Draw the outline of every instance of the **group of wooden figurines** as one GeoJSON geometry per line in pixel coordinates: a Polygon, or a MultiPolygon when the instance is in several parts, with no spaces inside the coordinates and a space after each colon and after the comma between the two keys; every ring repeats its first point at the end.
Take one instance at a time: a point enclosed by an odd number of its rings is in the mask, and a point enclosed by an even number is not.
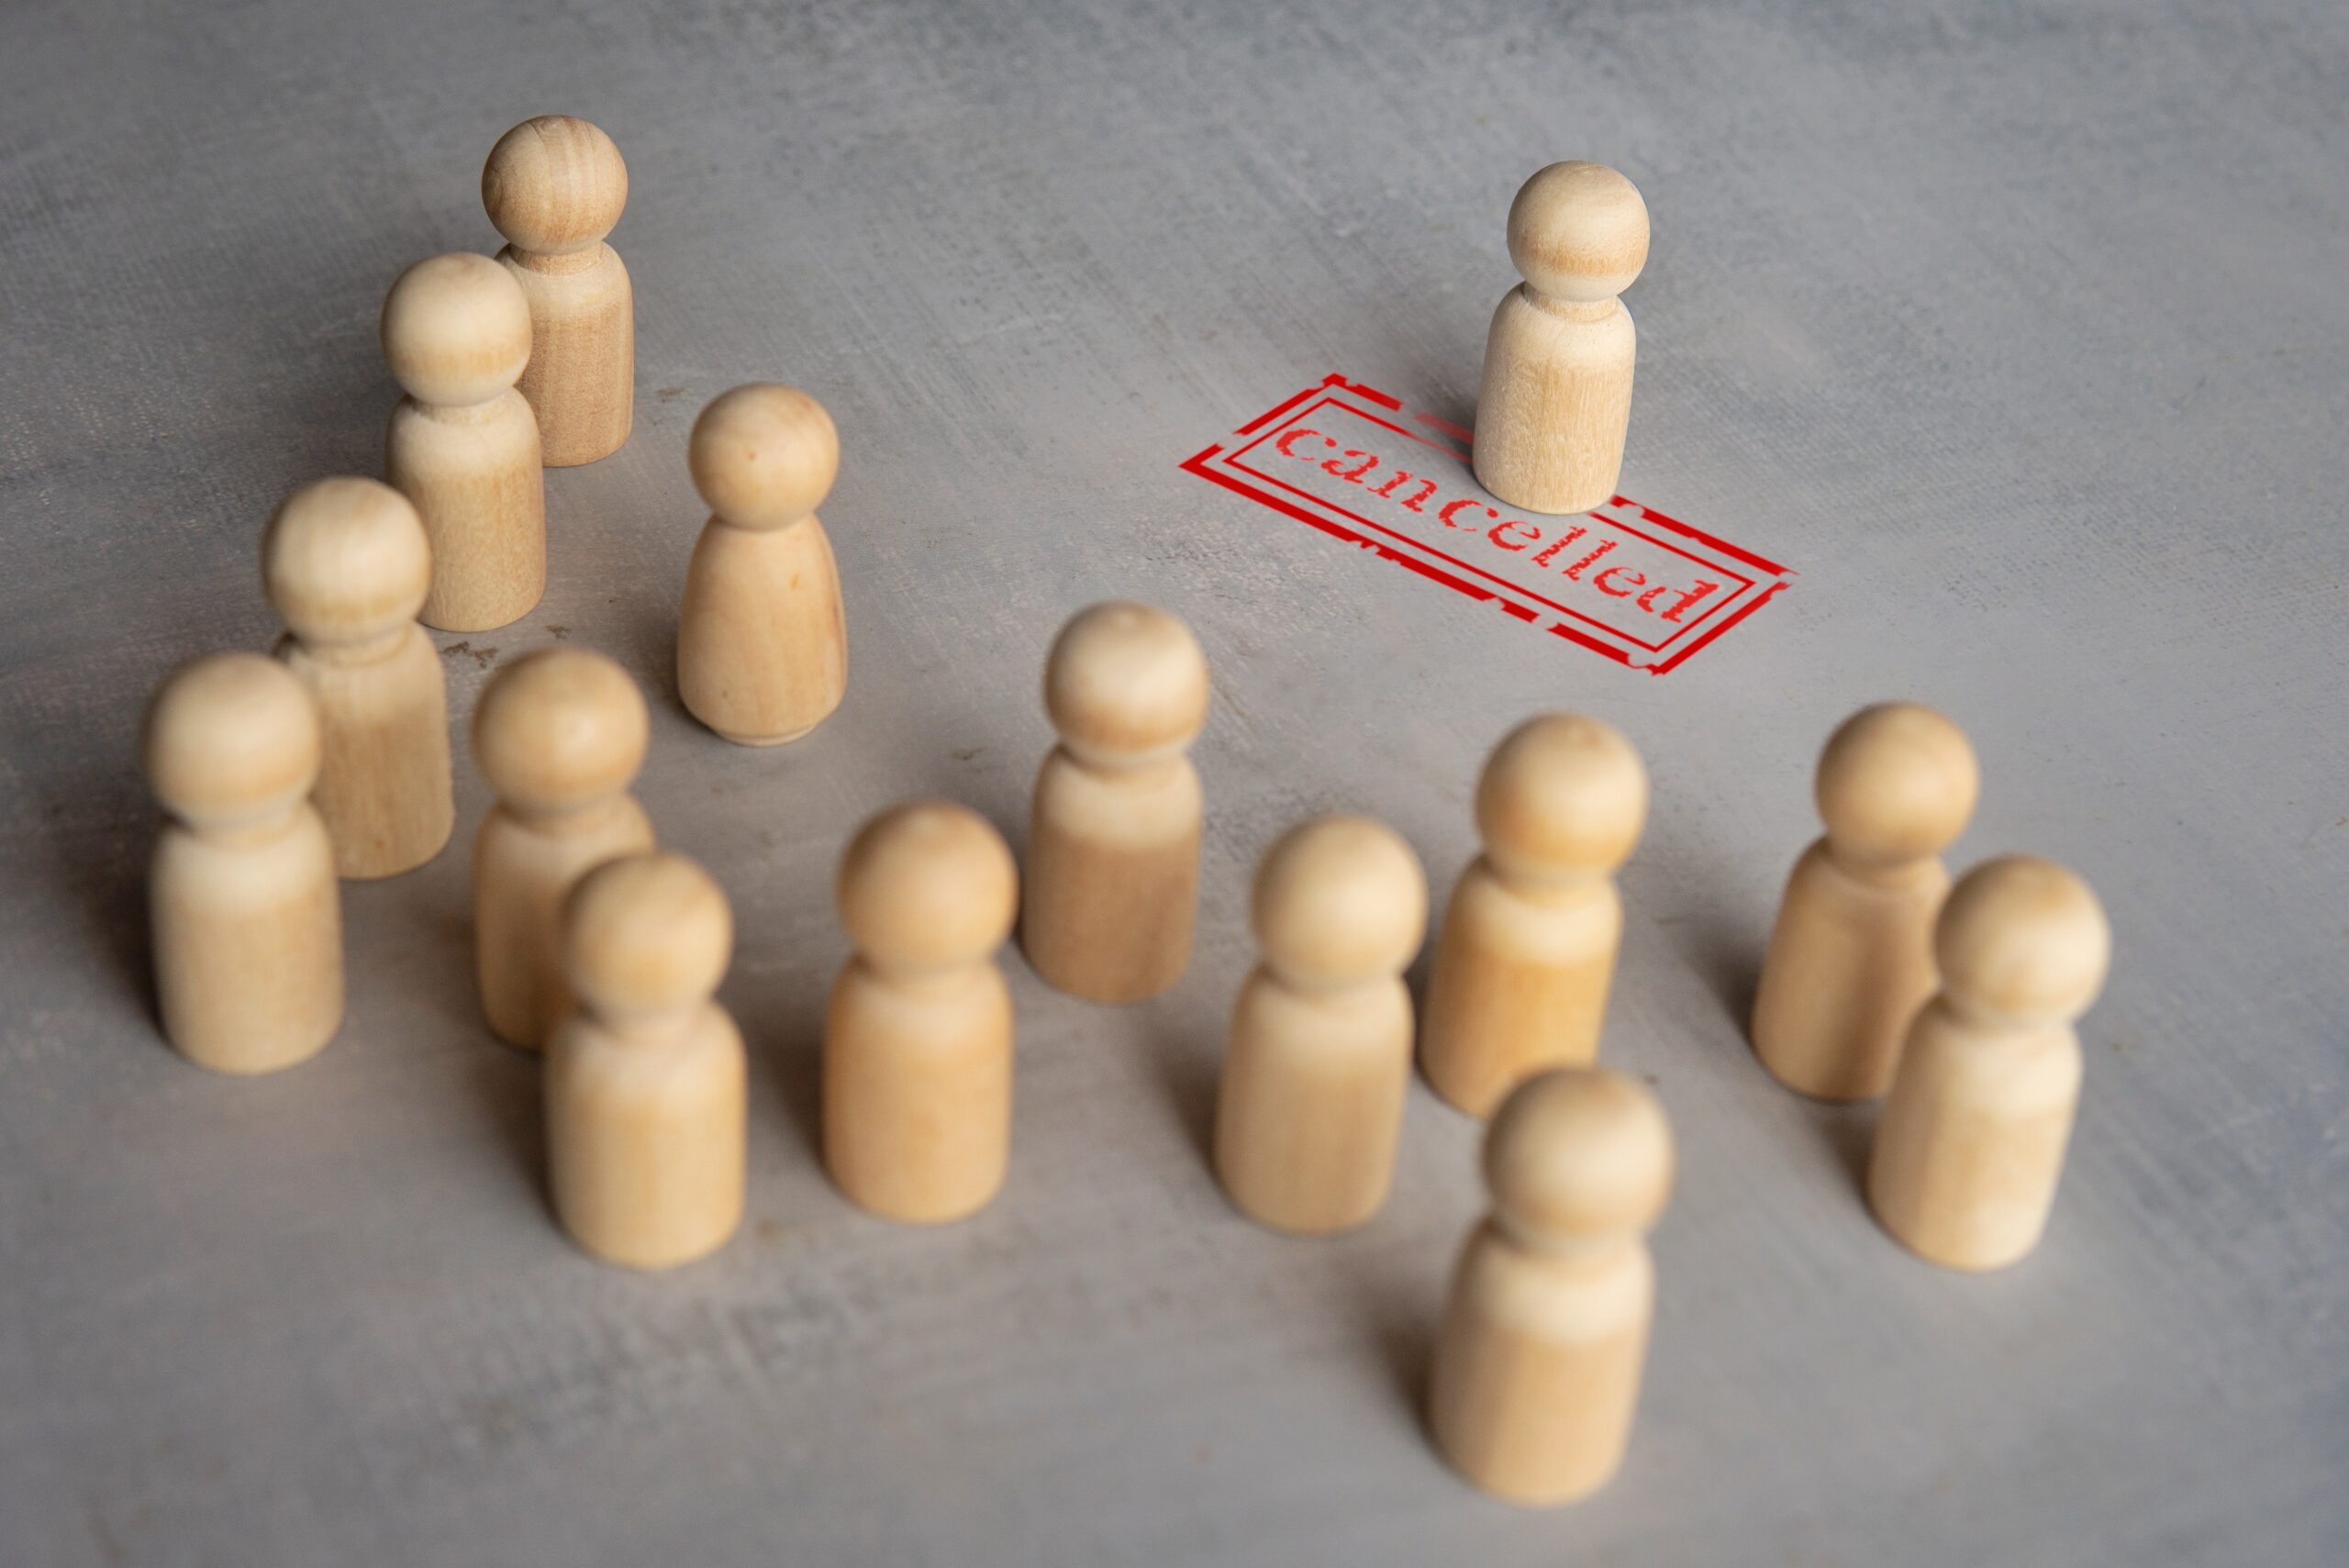
{"type": "MultiPolygon", "coordinates": [[[[1427,884],[1408,845],[1370,817],[1317,817],[1279,837],[1261,860],[1250,916],[1262,957],[1234,1005],[1216,1114],[1213,1169],[1236,1207],[1274,1229],[1318,1235],[1363,1224],[1386,1197],[1414,1058],[1442,1099],[1490,1123],[1484,1159],[1494,1207],[1461,1258],[1432,1367],[1431,1430],[1455,1466],[1485,1489],[1528,1503],[1579,1497],[1615,1472],[1630,1431],[1653,1306],[1647,1243],[1673,1180],[1671,1131],[1649,1089],[1595,1062],[1624,916],[1613,879],[1645,823],[1648,776],[1628,740],[1594,718],[1548,714],[1512,730],[1486,762],[1475,801],[1483,851],[1457,882],[1417,1018],[1403,979],[1426,928],[1427,884]]],[[[239,1073],[304,1061],[340,1025],[344,966],[337,879],[395,875],[437,855],[454,826],[445,676],[418,625],[483,630],[525,613],[544,586],[543,462],[587,462],[618,448],[629,429],[632,315],[625,271],[604,243],[626,192],[618,153],[595,127],[560,117],[526,122],[497,143],[483,182],[504,255],[437,257],[404,273],[384,306],[384,345],[403,387],[384,483],[328,478],[292,495],[264,535],[264,588],[290,630],[278,652],[200,659],[165,682],[144,727],[144,766],[167,811],[150,887],[164,1032],[193,1061],[239,1073]]],[[[822,1054],[822,1161],[852,1201],[897,1221],[947,1222],[985,1206],[1006,1176],[1012,1119],[1012,1000],[994,954],[1014,929],[1035,973],[1069,995],[1116,1005],[1162,994],[1187,966],[1205,806],[1188,749],[1208,717],[1208,667],[1190,628],[1163,609],[1115,601],[1077,613],[1045,657],[1043,704],[1059,738],[1036,783],[1025,868],[983,817],[946,801],[901,803],[867,821],[844,850],[834,891],[852,951],[832,990],[822,1054]]],[[[2059,1175],[2081,1075],[2072,1022],[2100,985],[2110,940],[2093,895],[2062,867],[2021,856],[1987,862],[1952,888],[1939,857],[1970,817],[1978,780],[1965,738],[1939,714],[1899,703],[1863,710],[1826,747],[1816,790],[1827,833],[1798,862],[1771,940],[1752,1027],[1756,1053],[1784,1083],[1823,1099],[1888,1095],[1867,1186],[1881,1222],[1924,1257],[1966,1269],[2011,1262],[2037,1240],[2059,1175]]],[[[735,1231],[744,1203],[747,1073],[741,1036],[715,997],[734,946],[729,902],[702,866],[663,850],[630,790],[650,739],[643,695],[615,662],[562,646],[502,666],[472,715],[473,752],[496,798],[475,839],[473,869],[476,977],[491,1029],[516,1047],[544,1050],[551,1197],[562,1226],[594,1256],[654,1269],[707,1255],[735,1231]]],[[[690,711],[730,741],[774,745],[807,733],[841,700],[847,649],[837,573],[815,511],[838,471],[833,423],[805,393],[762,383],[718,397],[693,428],[690,472],[714,513],[696,549],[679,627],[679,688],[690,711]]],[[[1567,250],[1520,266],[1631,281],[1629,183],[1593,165],[1555,165],[1530,182],[1520,208],[1572,199],[1615,215],[1617,255],[1567,250]]]]}

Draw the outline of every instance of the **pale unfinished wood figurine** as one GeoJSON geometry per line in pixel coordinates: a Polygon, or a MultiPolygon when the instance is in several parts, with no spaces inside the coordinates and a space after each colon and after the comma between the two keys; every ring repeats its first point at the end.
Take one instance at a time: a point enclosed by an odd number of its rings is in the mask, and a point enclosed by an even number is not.
{"type": "Polygon", "coordinates": [[[1526,181],[1511,206],[1507,228],[1509,257],[1526,281],[1500,302],[1489,329],[1473,441],[1473,471],[1485,488],[1513,506],[1543,514],[1580,513],[1606,504],[1615,494],[1628,427],[1636,344],[1632,319],[1617,296],[1637,278],[1648,255],[1649,217],[1638,190],[1619,172],[1592,162],[1570,161],[1549,165],[1526,181]]]}
{"type": "Polygon", "coordinates": [[[1128,1003],[1156,995],[1175,983],[1188,963],[1204,811],[1200,782],[1186,751],[1205,722],[1210,688],[1204,653],[1186,625],[1163,610],[1132,602],[1109,602],[1082,610],[1063,627],[1048,655],[1043,698],[1060,743],[1045,759],[1035,788],[1020,940],[1032,968],[1055,989],[1096,1002],[1128,1003]]]}
{"type": "Polygon", "coordinates": [[[776,745],[804,736],[838,707],[846,688],[847,644],[840,580],[828,536],[816,512],[838,475],[837,429],[822,406],[803,391],[774,384],[751,384],[726,392],[706,407],[690,434],[689,461],[693,482],[713,512],[698,538],[688,569],[679,632],[678,673],[682,700],[695,716],[725,739],[745,745],[776,745]]]}
{"type": "Polygon", "coordinates": [[[1518,1082],[1539,1068],[1589,1065],[1596,1058],[1622,928],[1622,907],[1612,873],[1628,858],[1644,824],[1649,784],[1638,753],[1620,733],[1595,718],[1557,713],[1528,720],[1502,740],[1482,771],[1475,813],[1485,852],[1464,871],[1451,897],[1431,971],[1420,1043],[1422,1070],[1442,1099],[1470,1115],[1486,1118],[1518,1082]]]}
{"type": "Polygon", "coordinates": [[[427,537],[412,505],[397,491],[375,480],[343,476],[313,483],[290,496],[269,523],[262,549],[265,592],[290,630],[277,652],[317,702],[323,734],[323,761],[312,800],[328,828],[340,875],[353,879],[387,877],[433,859],[451,835],[454,816],[445,677],[440,656],[414,619],[428,592],[432,563],[427,537]]]}
{"type": "Polygon", "coordinates": [[[1920,1256],[1954,1269],[1988,1270],[2012,1263],[2032,1251],[2044,1230],[2062,1171],[2079,1095],[2083,1062],[2074,1024],[2101,989],[2110,957],[2110,932],[2099,903],[2081,878],[2053,862],[2018,854],[1986,862],[1958,881],[1943,905],[1933,936],[1942,987],[1911,1025],[1876,1134],[1867,1184],[1872,1207],[1885,1229],[1920,1256]]]}
{"type": "Polygon", "coordinates": [[[519,1048],[539,1049],[573,1003],[561,962],[561,917],[564,899],[582,874],[607,860],[653,849],[651,821],[629,791],[648,748],[649,715],[637,685],[615,662],[595,652],[561,647],[534,652],[499,670],[477,701],[472,730],[475,758],[497,798],[475,836],[473,900],[478,976],[486,1015],[497,1037],[519,1048]]]}
{"type": "Polygon", "coordinates": [[[540,116],[515,126],[492,149],[482,173],[483,200],[491,222],[508,242],[496,258],[512,274],[529,301],[533,346],[518,388],[536,414],[545,464],[569,466],[592,462],[618,450],[630,433],[633,399],[633,304],[630,279],[618,254],[604,239],[619,219],[628,195],[628,172],[618,148],[604,130],[569,116],[540,116]]]}
{"type": "Polygon", "coordinates": [[[1675,1160],[1668,1120],[1652,1094],[1633,1079],[1604,1069],[1562,1069],[1527,1080],[1506,1099],[1486,1133],[1483,1164],[1494,1207],[1466,1242],[1437,1337],[1428,1415],[1434,1440],[1450,1462],[1478,1488],[1515,1503],[1541,1506],[1575,1501],[1600,1488],[1618,1472],[1633,1422],[1653,1307],[1653,1271],[1646,1238],[1669,1199],[1675,1160]]]}
{"type": "Polygon", "coordinates": [[[1889,1087],[1907,1027],[1935,988],[1932,926],[1950,881],[1939,856],[1966,826],[1979,793],[1978,769],[1971,747],[1955,724],[1932,709],[1906,702],[1863,708],[1836,730],[1822,753],[1814,783],[1817,806],[1827,830],[1798,859],[1788,879],[1764,964],[1752,1018],[1752,1040],[1759,1059],[1778,1080],[1800,1093],[1831,1102],[1873,1098],[1889,1087]]]}
{"type": "Polygon", "coordinates": [[[828,1173],[848,1198],[876,1215],[905,1222],[937,1223],[965,1218],[991,1200],[1007,1173],[1012,1118],[1013,1018],[1010,993],[993,956],[1010,931],[1018,899],[1018,870],[999,834],[979,816],[953,803],[916,800],[883,811],[862,828],[844,852],[836,884],[840,915],[855,951],[831,990],[823,1050],[823,1153],[828,1173]]]}
{"type": "Polygon", "coordinates": [[[700,865],[675,854],[644,853],[607,862],[582,878],[566,901],[562,947],[565,973],[581,1006],[556,1029],[548,1049],[545,1096],[551,1195],[562,1225],[585,1251],[608,1262],[643,1269],[666,1268],[706,1256],[733,1235],[742,1212],[745,1183],[746,1062],[738,1027],[713,996],[731,955],[731,911],[723,891],[700,865]]]}
{"type": "Polygon", "coordinates": [[[392,373],[407,395],[394,408],[387,433],[386,479],[415,504],[429,539],[434,569],[421,619],[440,630],[474,631],[501,627],[523,616],[539,601],[546,581],[544,487],[538,423],[515,384],[532,354],[528,300],[507,270],[484,256],[454,252],[422,261],[399,276],[384,300],[380,338],[392,373]]]}
{"type": "Polygon", "coordinates": [[[1264,956],[1237,997],[1220,1084],[1214,1148],[1218,1176],[1236,1207],[1267,1227],[1297,1233],[1327,1233],[1358,1226],[1375,1214],[1387,1195],[1411,1070],[1413,1015],[1402,974],[1424,935],[1428,898],[1423,873],[1409,848],[1386,826],[1364,816],[1330,816],[1294,828],[1267,852],[1254,882],[1251,923],[1264,956]]]}
{"type": "Polygon", "coordinates": [[[161,1023],[168,1040],[191,1061],[226,1073],[252,1074],[286,1067],[313,1056],[337,1031],[344,1007],[344,977],[338,884],[328,831],[308,799],[320,764],[320,735],[315,703],[299,680],[281,664],[257,653],[211,655],[180,670],[161,686],[146,717],[142,740],[143,769],[170,816],[155,847],[149,889],[161,1023]]]}

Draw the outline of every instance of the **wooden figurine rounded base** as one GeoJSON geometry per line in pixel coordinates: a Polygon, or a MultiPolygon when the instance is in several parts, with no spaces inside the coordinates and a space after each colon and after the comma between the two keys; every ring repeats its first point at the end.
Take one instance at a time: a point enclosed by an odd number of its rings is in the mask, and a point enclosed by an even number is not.
{"type": "Polygon", "coordinates": [[[1615,299],[1590,305],[1533,296],[1528,284],[1506,295],[1494,316],[1488,335],[1472,449],[1472,466],[1480,485],[1514,507],[1542,514],[1581,514],[1609,503],[1616,492],[1628,428],[1637,339],[1630,313],[1615,299]]]}
{"type": "Polygon", "coordinates": [[[929,983],[886,978],[861,962],[852,962],[835,983],[827,1017],[823,1064],[824,1166],[840,1191],[866,1211],[901,1223],[942,1224],[963,1218],[985,1207],[1000,1189],[1008,1173],[1013,1104],[1012,1002],[1002,974],[992,963],[929,983]]]}
{"type": "Polygon", "coordinates": [[[1028,858],[1029,897],[1020,916],[1020,948],[1037,974],[1060,992],[1100,1004],[1130,1004],[1160,995],[1179,981],[1188,963],[1195,914],[1205,798],[1196,769],[1183,757],[1147,770],[1116,771],[1089,768],[1058,749],[1044,762],[1035,791],[1028,858]]]}
{"type": "Polygon", "coordinates": [[[508,392],[483,406],[451,410],[425,408],[407,398],[395,407],[387,434],[386,480],[414,502],[432,543],[434,584],[417,618],[438,630],[470,632],[499,628],[527,615],[543,596],[547,573],[543,484],[536,417],[518,392],[508,392]]]}
{"type": "Polygon", "coordinates": [[[188,1061],[226,1074],[252,1075],[289,1067],[315,1056],[337,1033],[344,1010],[344,968],[333,852],[324,825],[313,809],[303,805],[274,832],[217,843],[177,825],[164,828],[152,860],[150,895],[160,1009],[165,1036],[188,1061]]]}
{"type": "Polygon", "coordinates": [[[280,655],[315,695],[322,710],[325,765],[312,800],[328,824],[339,875],[347,880],[376,880],[412,871],[434,859],[452,835],[455,817],[443,666],[438,650],[412,626],[381,659],[363,662],[319,657],[295,645],[280,655]]]}
{"type": "Polygon", "coordinates": [[[518,252],[510,244],[496,255],[529,300],[533,328],[533,350],[518,387],[538,418],[544,466],[563,467],[589,464],[618,451],[630,435],[633,412],[633,304],[631,282],[616,250],[600,243],[591,251],[549,256],[518,252]]]}

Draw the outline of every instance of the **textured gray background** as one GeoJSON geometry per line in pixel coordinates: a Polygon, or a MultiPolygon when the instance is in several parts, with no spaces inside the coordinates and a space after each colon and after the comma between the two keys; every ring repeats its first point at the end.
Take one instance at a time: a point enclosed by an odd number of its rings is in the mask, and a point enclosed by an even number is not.
{"type": "Polygon", "coordinates": [[[0,1561],[71,1563],[2312,1563],[2349,1557],[2348,806],[2341,738],[2349,463],[2349,11],[2335,4],[1460,6],[688,6],[11,3],[0,14],[0,639],[7,738],[0,789],[0,1561]],[[152,1028],[140,889],[152,812],[132,767],[136,716],[161,673],[194,653],[270,639],[253,556],[262,520],[295,483],[375,465],[392,390],[373,341],[383,288],[422,254],[496,244],[476,202],[480,160],[508,123],[558,108],[606,125],[634,176],[618,245],[638,284],[640,424],[618,457],[549,476],[552,586],[520,625],[442,644],[460,716],[497,662],[558,638],[614,652],[656,697],[643,796],[667,840],[718,867],[739,907],[740,949],[725,993],[755,1051],[750,1219],[714,1262],[651,1279],[591,1265],[543,1213],[534,1062],[490,1041],[468,978],[465,843],[485,801],[461,764],[459,843],[420,873],[349,890],[349,1022],[315,1063],[259,1083],[212,1078],[175,1060],[152,1028]],[[1228,1211],[1200,1158],[1252,860],[1280,827],[1323,807],[1375,810],[1409,836],[1442,895],[1473,849],[1466,802],[1482,751],[1521,715],[1571,705],[1622,724],[1656,780],[1605,1053],[1657,1082],[1682,1142],[1648,1387],[1625,1473],[1586,1506],[1534,1515],[1480,1499],[1435,1462],[1413,1414],[1433,1309],[1478,1195],[1472,1126],[1415,1093],[1393,1202],[1345,1240],[1276,1240],[1228,1211]],[[952,794],[1022,836],[1043,647],[1067,611],[1111,594],[1152,598],[1194,621],[1217,669],[1200,946],[1176,992],[1121,1013],[1052,995],[1010,958],[1022,1025],[1014,1174],[990,1211],[940,1232],[867,1220],[828,1188],[810,1145],[816,1020],[842,944],[829,909],[831,862],[856,821],[896,796],[952,794]],[[2080,867],[2111,908],[2118,967],[2087,1027],[2087,1100],[2051,1235],[2023,1267],[1972,1280],[1914,1262],[1873,1229],[1854,1189],[1873,1112],[1823,1110],[1777,1090],[1749,1059],[1738,1022],[1783,872],[1812,831],[1808,771],[1838,717],[1889,695],[1942,705],[1974,734],[1987,788],[1958,859],[2030,848],[2080,867]],[[1655,220],[1625,493],[1794,566],[1793,590],[1672,676],[1631,674],[1177,472],[1181,458],[1331,369],[1465,418],[1518,181],[1565,155],[1616,163],[1642,186],[1655,220]],[[699,511],[682,461],[691,415],[718,390],[756,377],[808,386],[836,413],[846,459],[826,514],[846,580],[853,656],[846,707],[784,752],[735,751],[692,726],[671,696],[673,616],[699,511]]]}

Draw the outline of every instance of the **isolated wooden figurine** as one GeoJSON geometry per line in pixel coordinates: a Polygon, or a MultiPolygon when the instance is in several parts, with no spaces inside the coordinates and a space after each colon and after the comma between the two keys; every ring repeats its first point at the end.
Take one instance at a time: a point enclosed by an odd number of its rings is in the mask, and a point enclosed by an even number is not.
{"type": "Polygon", "coordinates": [[[1950,881],[1939,855],[1964,830],[1979,794],[1978,766],[1964,733],[1945,717],[1916,704],[1892,703],[1865,708],[1840,727],[1825,747],[1816,776],[1815,798],[1827,831],[1801,855],[1789,877],[1765,961],[1752,1019],[1752,1040],[1759,1059],[1784,1084],[1819,1099],[1844,1101],[1879,1096],[1890,1085],[1904,1032],[1935,987],[1932,927],[1950,881]]]}
{"type": "Polygon", "coordinates": [[[689,462],[695,485],[714,512],[699,536],[688,569],[679,632],[678,673],[682,699],[695,716],[725,739],[745,745],[775,745],[805,736],[839,706],[846,686],[847,648],[841,585],[829,538],[815,512],[838,475],[839,446],[834,424],[820,404],[802,391],[774,384],[751,384],[723,394],[704,409],[690,436],[689,462]]]}
{"type": "Polygon", "coordinates": [[[1433,1437],[1451,1464],[1480,1489],[1519,1504],[1553,1506],[1587,1496],[1618,1473],[1632,1425],[1653,1308],[1653,1267],[1645,1238],[1669,1198],[1675,1162],[1670,1128],[1656,1099],[1635,1080],[1604,1069],[1563,1069],[1538,1074],[1514,1090],[1493,1118],[1482,1161],[1494,1207],[1464,1246],[1438,1334],[1432,1363],[1429,1415],[1433,1437]]]}
{"type": "Polygon", "coordinates": [[[415,505],[429,539],[433,574],[420,618],[443,630],[488,630],[519,618],[540,600],[546,580],[544,485],[538,423],[515,384],[531,356],[530,307],[508,271],[484,256],[453,252],[422,261],[399,276],[387,295],[381,318],[381,340],[393,374],[407,395],[394,409],[387,433],[386,479],[415,505]]]}
{"type": "Polygon", "coordinates": [[[1388,1191],[1411,1070],[1413,1016],[1401,973],[1419,947],[1428,911],[1424,875],[1409,848],[1389,828],[1367,817],[1330,815],[1293,828],[1267,852],[1255,880],[1251,920],[1264,960],[1244,983],[1235,1006],[1219,1089],[1214,1151],[1217,1175],[1236,1207],[1266,1226],[1297,1233],[1330,1233],[1360,1225],[1377,1212],[1388,1191]]]}
{"type": "Polygon", "coordinates": [[[1539,1068],[1587,1065],[1595,1061],[1622,929],[1622,908],[1612,873],[1630,855],[1644,823],[1649,785],[1640,757],[1626,738],[1599,720],[1556,713],[1527,720],[1502,740],[1482,771],[1475,814],[1485,852],[1464,871],[1452,895],[1431,970],[1419,1048],[1424,1073],[1442,1099],[1473,1116],[1487,1117],[1517,1083],[1539,1068]]]}
{"type": "Polygon", "coordinates": [[[746,1069],[744,1045],[730,1015],[712,998],[732,951],[732,919],[726,895],[704,868],[680,855],[645,852],[607,862],[581,879],[565,903],[562,946],[565,973],[581,1006],[555,1031],[548,1048],[545,1097],[551,1195],[561,1222],[584,1250],[606,1261],[647,1270],[674,1266],[709,1254],[733,1235],[742,1212],[745,1183],[746,1069]]]}
{"type": "Polygon", "coordinates": [[[338,884],[327,829],[308,800],[321,761],[319,727],[313,697],[286,667],[258,653],[211,655],[180,670],[162,685],[145,717],[142,760],[151,787],[172,817],[156,843],[149,886],[161,1024],[168,1040],[191,1061],[226,1073],[251,1074],[286,1067],[314,1055],[336,1033],[344,1007],[344,977],[338,884]]]}
{"type": "Polygon", "coordinates": [[[1188,963],[1204,810],[1201,785],[1186,751],[1205,722],[1210,689],[1204,654],[1186,625],[1163,610],[1132,602],[1108,602],[1080,611],[1060,632],[1047,658],[1043,700],[1060,741],[1042,764],[1034,795],[1020,940],[1030,964],[1046,982],[1063,992],[1097,1002],[1128,1003],[1155,995],[1175,983],[1188,963]]]}
{"type": "Polygon", "coordinates": [[[2101,989],[2110,957],[2110,932],[2101,906],[2082,879],[2053,862],[2018,854],[1986,862],[1961,878],[1948,895],[1933,933],[1942,987],[1911,1025],[1879,1123],[1868,1175],[1868,1198],[1884,1228],[1920,1257],[1957,1270],[1987,1270],[2013,1263],[2032,1251],[2044,1229],[2060,1177],[2078,1101],[2083,1062],[2074,1024],[2101,989]]]}
{"type": "Polygon", "coordinates": [[[320,480],[295,493],[275,513],[263,539],[264,589],[290,631],[277,652],[316,699],[322,726],[323,762],[312,799],[329,832],[338,873],[352,880],[391,876],[429,862],[450,839],[454,817],[445,676],[439,652],[414,619],[429,590],[431,562],[428,539],[413,506],[399,492],[375,480],[346,477],[320,480]]]}
{"type": "Polygon", "coordinates": [[[1018,873],[1009,850],[988,822],[959,805],[918,800],[887,809],[864,825],[844,852],[836,884],[840,916],[855,950],[830,993],[823,1051],[823,1154],[830,1178],[848,1197],[872,1213],[900,1221],[931,1224],[961,1218],[986,1205],[1007,1173],[1012,1118],[1013,1018],[1009,991],[993,956],[1011,930],[1018,897],[1018,873]]]}
{"type": "Polygon", "coordinates": [[[1570,161],[1550,165],[1532,175],[1516,195],[1508,220],[1508,251],[1525,282],[1499,303],[1489,329],[1473,441],[1473,471],[1485,488],[1514,506],[1544,514],[1581,513],[1608,503],[1615,494],[1628,427],[1636,344],[1632,319],[1617,296],[1637,278],[1648,256],[1649,217],[1639,191],[1621,173],[1599,164],[1570,161]]]}
{"type": "Polygon", "coordinates": [[[588,121],[566,116],[540,116],[515,126],[492,149],[482,173],[483,200],[491,222],[508,242],[496,258],[518,283],[529,303],[533,346],[518,388],[537,417],[544,462],[549,467],[590,463],[618,450],[631,430],[634,372],[632,290],[627,269],[605,238],[618,221],[628,195],[628,169],[611,138],[588,121]]]}
{"type": "Polygon", "coordinates": [[[498,1038],[524,1049],[539,1049],[573,1003],[561,960],[562,903],[581,875],[607,860],[653,849],[654,834],[647,816],[629,790],[644,759],[650,728],[645,702],[634,683],[616,662],[596,652],[560,647],[531,653],[499,670],[478,698],[472,728],[475,758],[497,798],[476,835],[473,865],[473,906],[478,977],[487,1018],[498,1038]]]}

